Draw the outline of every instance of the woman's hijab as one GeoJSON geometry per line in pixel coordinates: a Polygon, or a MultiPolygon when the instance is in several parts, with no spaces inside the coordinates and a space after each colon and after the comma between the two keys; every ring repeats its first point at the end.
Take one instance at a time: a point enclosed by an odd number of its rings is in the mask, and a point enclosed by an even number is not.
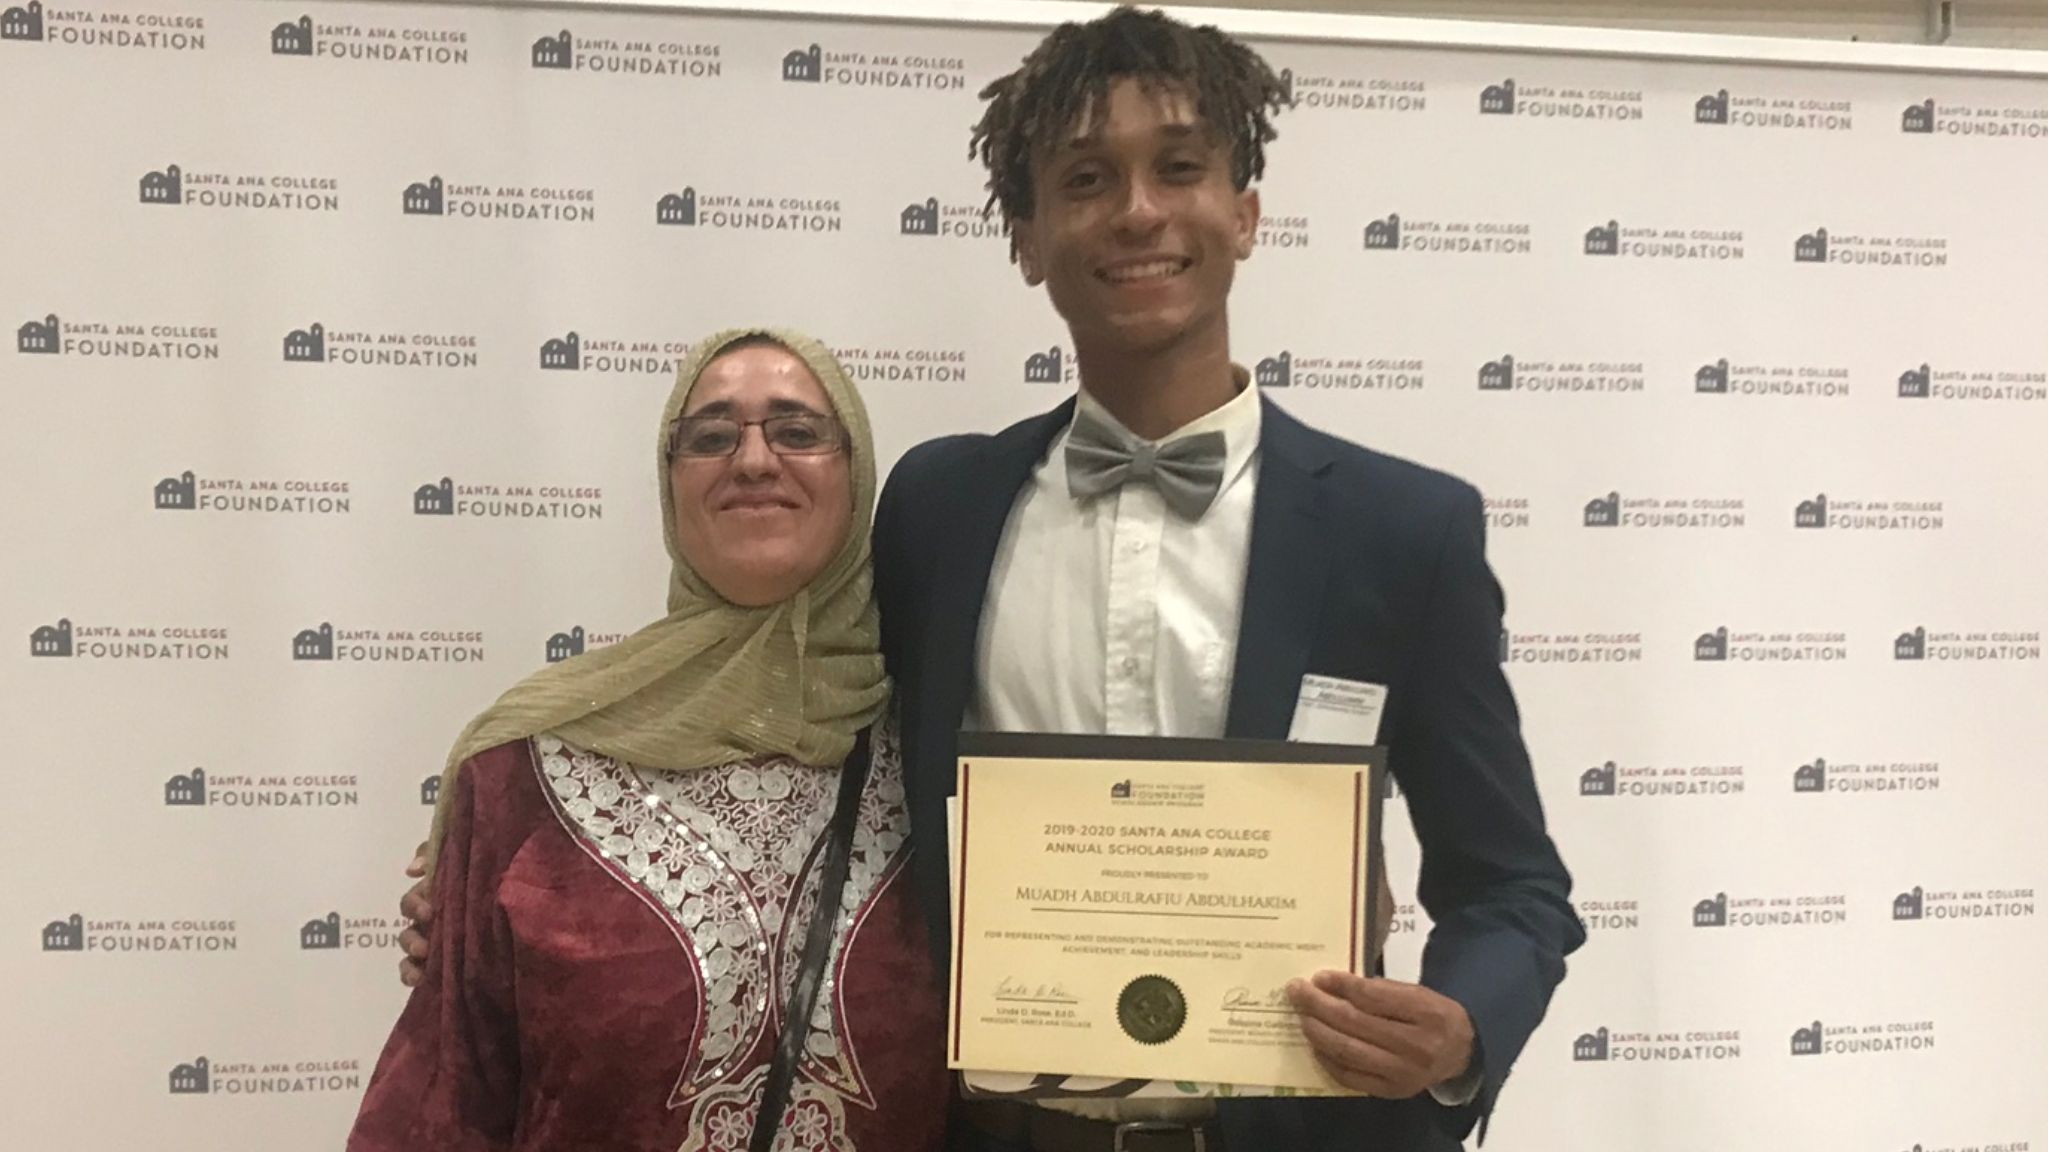
{"type": "Polygon", "coordinates": [[[873,589],[870,534],[877,481],[872,437],[865,407],[838,360],[820,342],[790,330],[733,328],[699,342],[682,365],[653,439],[665,544],[672,563],[666,616],[613,645],[541,669],[516,685],[470,723],[457,741],[445,767],[428,850],[429,868],[438,855],[460,765],[480,751],[544,733],[647,769],[683,772],[778,753],[812,765],[840,765],[857,735],[880,715],[888,696],[873,589]],[[796,354],[818,378],[847,434],[853,508],[845,540],[819,576],[790,599],[764,607],[739,607],[722,598],[688,563],[678,547],[668,453],[668,433],[709,362],[735,344],[763,338],[796,354]]]}

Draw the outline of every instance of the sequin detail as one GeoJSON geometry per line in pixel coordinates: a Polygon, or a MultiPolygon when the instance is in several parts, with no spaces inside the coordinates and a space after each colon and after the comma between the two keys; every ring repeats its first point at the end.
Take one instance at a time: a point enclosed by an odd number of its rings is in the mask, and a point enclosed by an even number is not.
{"type": "MultiPolygon", "coordinates": [[[[838,770],[814,768],[779,756],[687,773],[645,772],[546,735],[533,741],[544,789],[565,827],[669,920],[697,970],[700,1001],[697,1032],[668,1106],[680,1107],[724,1081],[723,1093],[764,1065],[794,980],[807,927],[818,901],[822,847],[839,781],[838,770]]],[[[852,1045],[846,1042],[837,976],[847,944],[873,900],[902,869],[909,853],[900,750],[891,722],[875,729],[870,772],[862,797],[847,885],[799,1072],[868,1107],[876,1106],[852,1045]]],[[[710,1145],[725,1147],[711,1131],[710,1145]]]]}

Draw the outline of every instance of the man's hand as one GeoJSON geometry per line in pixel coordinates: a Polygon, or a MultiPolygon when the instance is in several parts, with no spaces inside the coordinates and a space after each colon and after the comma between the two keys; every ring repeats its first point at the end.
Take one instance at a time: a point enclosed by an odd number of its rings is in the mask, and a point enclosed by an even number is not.
{"type": "Polygon", "coordinates": [[[399,967],[401,982],[408,987],[416,987],[424,977],[423,965],[428,954],[428,935],[431,931],[432,908],[429,898],[429,881],[425,879],[427,844],[423,841],[416,851],[416,856],[404,871],[406,876],[416,878],[417,882],[403,897],[400,904],[401,916],[413,922],[400,936],[400,944],[404,951],[399,967]]]}
{"type": "Polygon", "coordinates": [[[1474,1031],[1468,1014],[1458,1002],[1420,985],[1327,970],[1310,980],[1292,980],[1287,991],[1300,1014],[1303,1033],[1326,1070],[1343,1086],[1381,1098],[1404,1099],[1466,1074],[1474,1051],[1474,1031]]]}

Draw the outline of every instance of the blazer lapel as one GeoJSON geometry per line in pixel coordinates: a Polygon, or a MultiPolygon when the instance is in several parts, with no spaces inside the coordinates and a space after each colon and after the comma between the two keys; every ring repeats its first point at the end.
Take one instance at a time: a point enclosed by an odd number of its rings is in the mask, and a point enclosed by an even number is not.
{"type": "Polygon", "coordinates": [[[948,534],[954,545],[944,559],[926,624],[925,697],[925,748],[944,758],[941,767],[951,793],[953,747],[975,681],[977,641],[994,560],[1015,499],[1057,434],[1071,422],[1074,401],[1070,399],[1055,410],[1013,426],[986,442],[957,489],[945,514],[957,530],[948,534]]]}
{"type": "Polygon", "coordinates": [[[1303,674],[1307,674],[1321,615],[1329,564],[1320,527],[1325,514],[1321,480],[1332,460],[1308,429],[1263,397],[1258,487],[1254,501],[1250,553],[1225,733],[1234,738],[1285,739],[1289,729],[1303,674]]]}

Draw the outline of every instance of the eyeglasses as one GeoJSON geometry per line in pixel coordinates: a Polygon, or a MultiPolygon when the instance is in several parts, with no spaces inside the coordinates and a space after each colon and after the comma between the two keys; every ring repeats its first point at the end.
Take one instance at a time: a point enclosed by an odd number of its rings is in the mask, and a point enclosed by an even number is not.
{"type": "Polygon", "coordinates": [[[845,433],[838,421],[832,417],[807,413],[790,413],[753,421],[742,421],[723,416],[683,417],[676,420],[669,440],[668,451],[671,458],[722,458],[736,454],[747,427],[760,426],[769,449],[779,456],[812,456],[832,454],[845,443],[845,433]]]}

